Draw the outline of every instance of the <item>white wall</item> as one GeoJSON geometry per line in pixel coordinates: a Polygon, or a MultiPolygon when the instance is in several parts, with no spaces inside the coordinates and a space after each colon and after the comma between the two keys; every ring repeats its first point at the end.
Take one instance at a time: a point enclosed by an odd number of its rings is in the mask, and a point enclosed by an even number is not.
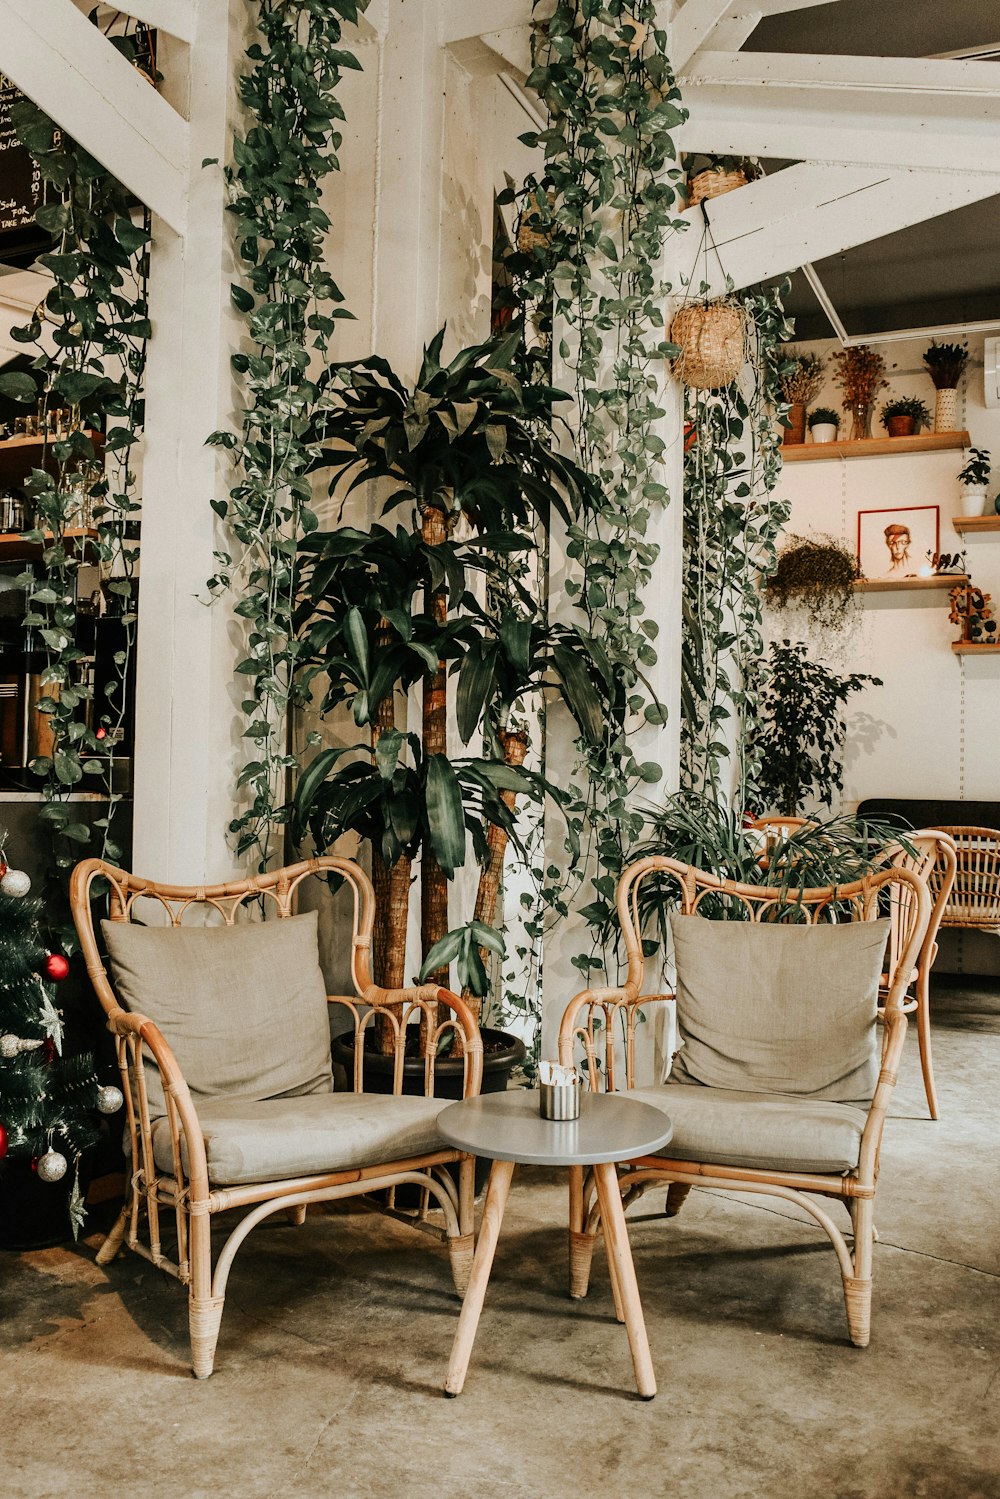
{"type": "MultiPolygon", "coordinates": [[[[867,797],[896,797],[1000,800],[1000,655],[956,656],[949,648],[961,630],[949,621],[948,589],[864,595],[860,625],[845,640],[811,637],[813,653],[841,672],[869,672],[884,679],[882,688],[867,688],[851,700],[845,766],[843,810],[850,810],[867,797]]],[[[961,450],[787,465],[776,493],[791,503],[790,533],[829,532],[856,546],[858,510],[927,505],[940,506],[940,549],[946,553],[966,549],[969,572],[1000,613],[1000,532],[960,537],[950,523],[959,510],[961,450]]],[[[983,402],[982,337],[969,337],[971,359],[959,398],[959,426],[967,428],[973,445],[992,450],[994,462],[991,496],[1000,491],[1000,409],[987,410],[983,402]]],[[[897,395],[918,395],[933,409],[934,391],[921,359],[926,341],[909,341],[880,346],[886,357],[891,388],[878,401],[897,395]]],[[[946,967],[1000,973],[1000,939],[950,934],[940,962],[946,967]]],[[[772,612],[767,620],[770,637],[803,637],[798,619],[772,612]]],[[[840,407],[840,393],[830,381],[813,404],[840,407]]],[[[829,355],[835,343],[796,346],[829,355]]],[[[875,416],[873,435],[884,436],[875,416]]]]}

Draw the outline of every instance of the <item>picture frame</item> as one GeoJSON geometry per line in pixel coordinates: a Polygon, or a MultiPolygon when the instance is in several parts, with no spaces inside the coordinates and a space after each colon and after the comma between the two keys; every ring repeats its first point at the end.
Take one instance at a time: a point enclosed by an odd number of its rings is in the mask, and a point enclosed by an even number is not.
{"type": "Polygon", "coordinates": [[[858,513],[857,552],[860,575],[867,580],[901,583],[932,575],[931,557],[938,555],[940,548],[940,507],[936,505],[912,506],[901,505],[874,510],[863,510],[858,513]]]}

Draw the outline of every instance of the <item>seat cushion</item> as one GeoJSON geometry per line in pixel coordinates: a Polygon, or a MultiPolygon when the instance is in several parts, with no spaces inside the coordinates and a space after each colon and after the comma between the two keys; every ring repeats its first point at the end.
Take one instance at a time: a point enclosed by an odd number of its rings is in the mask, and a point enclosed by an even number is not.
{"type": "Polygon", "coordinates": [[[708,1088],[700,1085],[669,1082],[657,1087],[630,1091],[628,1096],[664,1109],[673,1123],[673,1135],[665,1151],[671,1159],[730,1166],[817,1173],[844,1173],[856,1168],[866,1112],[846,1104],[797,1096],[708,1088]]]}
{"type": "MultiPolygon", "coordinates": [[[[415,1096],[389,1096],[331,1092],[262,1102],[232,1099],[211,1099],[197,1105],[205,1142],[210,1181],[216,1186],[277,1180],[391,1162],[450,1148],[437,1132],[437,1116],[450,1100],[415,1096]]],[[[173,1172],[169,1126],[163,1118],[153,1125],[154,1158],[160,1171],[173,1172]]],[[[186,1142],[182,1140],[182,1163],[186,1173],[189,1168],[186,1142]]]]}
{"type": "Polygon", "coordinates": [[[735,1091],[802,1096],[867,1106],[878,1079],[879,1055],[876,1027],[879,983],[889,929],[889,919],[817,925],[720,921],[671,914],[677,977],[677,1026],[682,1045],[672,1064],[671,1079],[735,1091]]]}
{"type": "MultiPolygon", "coordinates": [[[[224,927],[154,927],[102,921],[115,989],[126,1008],[147,1015],[163,1033],[175,1055],[195,1101],[226,1096],[257,1100],[332,1090],[328,1008],[318,954],[317,913],[224,927]]],[[[165,1102],[155,1067],[145,1068],[152,1117],[165,1114],[165,1102]]]]}

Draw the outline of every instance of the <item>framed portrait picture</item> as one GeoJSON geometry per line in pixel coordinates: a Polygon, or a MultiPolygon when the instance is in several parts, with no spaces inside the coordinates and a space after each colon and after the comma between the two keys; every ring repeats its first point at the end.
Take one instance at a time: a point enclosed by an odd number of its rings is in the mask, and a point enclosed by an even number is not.
{"type": "Polygon", "coordinates": [[[939,506],[930,505],[861,511],[858,515],[858,559],[861,575],[869,580],[902,581],[931,575],[931,557],[939,553],[939,506]]]}

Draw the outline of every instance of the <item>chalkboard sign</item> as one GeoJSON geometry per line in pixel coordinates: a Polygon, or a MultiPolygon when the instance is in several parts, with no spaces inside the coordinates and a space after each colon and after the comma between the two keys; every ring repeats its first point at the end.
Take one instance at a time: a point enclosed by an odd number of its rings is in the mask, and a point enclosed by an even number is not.
{"type": "Polygon", "coordinates": [[[26,147],[18,139],[12,119],[12,107],[23,96],[7,76],[0,72],[0,261],[20,266],[29,265],[36,255],[50,249],[52,240],[34,221],[35,211],[44,199],[44,185],[37,167],[26,147]]]}

